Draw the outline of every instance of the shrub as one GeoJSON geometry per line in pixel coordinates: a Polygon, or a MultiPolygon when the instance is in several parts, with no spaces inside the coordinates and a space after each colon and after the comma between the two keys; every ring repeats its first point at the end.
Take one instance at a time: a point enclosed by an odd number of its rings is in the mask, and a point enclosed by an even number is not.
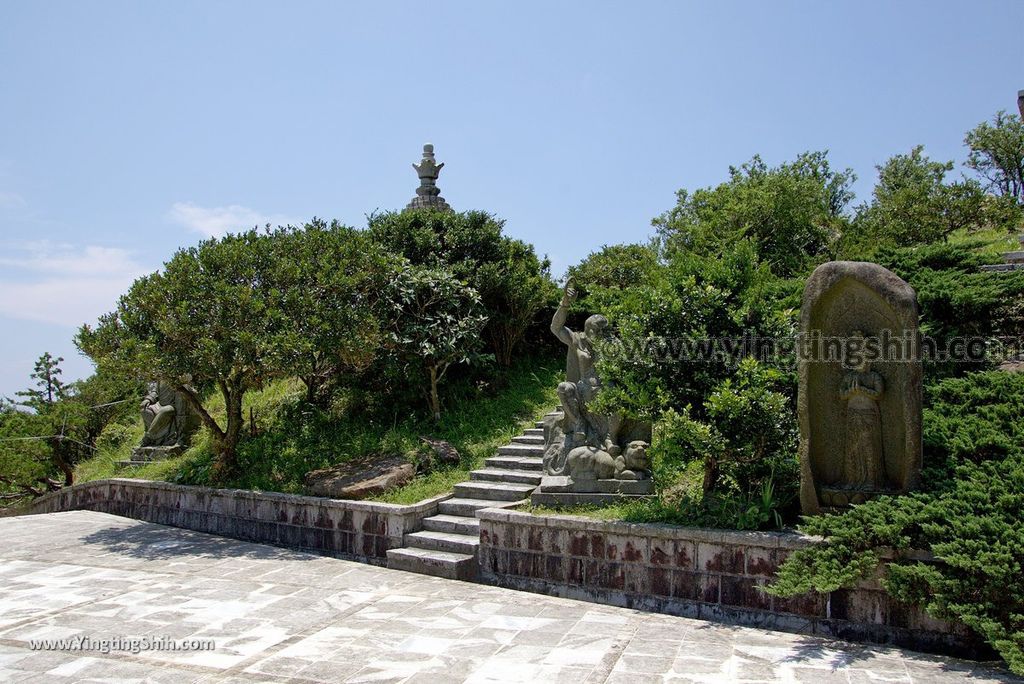
{"type": "Polygon", "coordinates": [[[963,622],[985,638],[1005,659],[1014,671],[1024,674],[1024,585],[1019,581],[1024,564],[1024,438],[1024,375],[991,371],[943,380],[928,388],[924,429],[925,459],[924,489],[911,495],[879,498],[840,514],[806,519],[802,530],[827,538],[825,544],[795,552],[782,566],[770,592],[784,597],[813,590],[827,592],[853,584],[875,572],[881,550],[928,549],[937,562],[913,561],[899,555],[888,567],[882,586],[897,599],[922,606],[934,618],[963,622]]]}
{"type": "Polygon", "coordinates": [[[757,496],[767,487],[772,489],[780,508],[794,500],[798,475],[796,423],[787,396],[777,390],[780,374],[752,359],[744,359],[733,377],[725,379],[708,397],[701,413],[707,417],[703,420],[694,418],[692,409],[683,412],[667,411],[659,423],[658,444],[655,449],[656,476],[663,485],[677,480],[691,463],[699,464],[702,475],[702,494],[706,497],[715,493],[748,497],[757,496]]]}
{"type": "Polygon", "coordinates": [[[370,217],[367,231],[371,238],[418,266],[448,271],[478,292],[487,320],[483,335],[499,364],[507,367],[521,347],[525,335],[538,311],[552,299],[554,286],[550,278],[550,264],[547,259],[538,258],[532,246],[503,234],[504,222],[482,211],[458,213],[422,209],[377,214],[370,217]]]}
{"type": "MultiPolygon", "coordinates": [[[[982,243],[969,242],[956,245],[939,244],[920,247],[881,249],[876,256],[879,262],[906,280],[916,290],[920,309],[922,333],[935,339],[942,348],[949,348],[954,340],[974,338],[988,342],[989,338],[1000,336],[1018,338],[1024,335],[1024,314],[1019,305],[1024,289],[1024,272],[982,272],[977,269],[986,259],[978,250],[982,243]]],[[[985,358],[969,362],[928,358],[925,369],[928,377],[958,376],[992,366],[985,358]]],[[[999,352],[999,347],[989,346],[990,352],[999,352]]]]}

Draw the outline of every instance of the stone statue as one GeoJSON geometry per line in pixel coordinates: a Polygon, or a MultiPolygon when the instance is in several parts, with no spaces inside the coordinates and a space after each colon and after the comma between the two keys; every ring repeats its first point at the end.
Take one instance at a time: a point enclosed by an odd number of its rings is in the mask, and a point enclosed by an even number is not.
{"type": "MultiPolygon", "coordinates": [[[[870,362],[862,355],[858,363],[844,375],[839,397],[846,402],[844,431],[844,481],[852,487],[869,491],[882,491],[887,488],[883,453],[880,400],[884,392],[884,381],[878,373],[870,370],[870,362]]],[[[863,331],[854,331],[852,338],[864,339],[863,331]]]]}
{"type": "Polygon", "coordinates": [[[608,322],[604,316],[592,315],[586,321],[581,332],[573,331],[566,325],[569,309],[577,294],[571,278],[565,288],[561,302],[551,322],[551,331],[567,346],[566,378],[557,388],[563,414],[545,422],[545,476],[533,496],[534,503],[563,504],[606,501],[620,495],[647,495],[653,491],[647,450],[651,437],[650,424],[626,420],[620,415],[594,412],[591,405],[602,389],[596,363],[600,344],[607,334],[608,322]]]}
{"type": "Polygon", "coordinates": [[[862,262],[829,262],[818,267],[806,283],[801,310],[798,411],[800,429],[801,501],[803,513],[809,515],[842,509],[881,494],[905,493],[918,485],[922,462],[922,389],[917,299],[911,286],[878,264],[862,262]]]}
{"type": "Polygon", "coordinates": [[[154,382],[149,385],[147,393],[140,405],[142,419],[146,430],[139,447],[133,450],[132,461],[151,461],[182,453],[199,427],[198,416],[181,393],[165,382],[154,382]]]}
{"type": "Polygon", "coordinates": [[[569,307],[578,295],[570,278],[565,288],[562,300],[552,320],[551,329],[557,338],[567,346],[566,380],[558,385],[557,391],[565,416],[564,424],[576,445],[598,442],[614,457],[619,455],[620,450],[617,444],[617,435],[621,421],[618,417],[591,416],[587,410],[587,404],[596,397],[600,384],[596,369],[596,345],[605,335],[608,325],[607,319],[601,315],[592,315],[585,321],[583,332],[574,332],[565,325],[569,307]]]}
{"type": "Polygon", "coordinates": [[[436,163],[432,144],[428,143],[423,146],[423,157],[419,165],[412,164],[420,180],[420,185],[416,191],[416,197],[407,205],[407,209],[431,208],[443,211],[453,211],[441,195],[436,183],[444,163],[436,163]]]}

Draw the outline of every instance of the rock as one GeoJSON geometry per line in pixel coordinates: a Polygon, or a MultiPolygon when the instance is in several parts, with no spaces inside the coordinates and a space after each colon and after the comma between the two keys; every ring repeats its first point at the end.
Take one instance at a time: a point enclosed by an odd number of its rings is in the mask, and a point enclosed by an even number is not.
{"type": "Polygon", "coordinates": [[[136,462],[150,462],[161,461],[180,456],[184,453],[185,448],[182,444],[170,446],[138,447],[133,448],[131,454],[131,461],[136,462]]]}
{"type": "Polygon", "coordinates": [[[324,469],[312,471],[305,475],[305,485],[310,495],[339,499],[363,499],[401,486],[412,480],[416,472],[415,466],[403,456],[378,457],[340,464],[324,469]]]}
{"type": "Polygon", "coordinates": [[[432,453],[430,465],[428,464],[429,469],[441,467],[458,465],[461,461],[461,457],[458,451],[449,443],[445,441],[421,435],[420,440],[430,447],[432,453]]]}
{"type": "Polygon", "coordinates": [[[918,486],[922,464],[922,374],[916,293],[907,283],[877,263],[840,261],[819,265],[805,285],[800,322],[798,419],[800,428],[801,504],[805,516],[841,509],[879,495],[904,493],[918,486]]]}
{"type": "Polygon", "coordinates": [[[998,369],[999,370],[1010,373],[1019,373],[1024,372],[1024,355],[1016,355],[1016,356],[1006,359],[999,364],[998,369]]]}

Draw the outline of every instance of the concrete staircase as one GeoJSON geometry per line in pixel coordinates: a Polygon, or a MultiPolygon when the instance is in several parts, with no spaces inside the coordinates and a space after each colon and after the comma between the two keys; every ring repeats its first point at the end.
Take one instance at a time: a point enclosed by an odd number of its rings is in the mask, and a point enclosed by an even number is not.
{"type": "MultiPolygon", "coordinates": [[[[540,483],[543,472],[542,461],[544,446],[542,423],[538,421],[533,428],[514,438],[510,444],[499,448],[496,455],[486,459],[484,467],[471,472],[469,481],[455,485],[452,497],[440,503],[438,514],[423,520],[424,530],[405,535],[405,547],[387,551],[389,568],[455,579],[474,580],[478,570],[477,552],[479,545],[479,520],[474,516],[477,510],[496,507],[512,507],[528,502],[531,493],[540,483]]],[[[557,411],[546,415],[556,415],[557,411]]]]}

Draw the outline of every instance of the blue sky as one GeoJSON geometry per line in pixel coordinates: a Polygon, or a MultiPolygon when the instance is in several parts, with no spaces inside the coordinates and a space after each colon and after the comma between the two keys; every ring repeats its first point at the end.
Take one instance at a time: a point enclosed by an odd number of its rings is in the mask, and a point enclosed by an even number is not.
{"type": "Polygon", "coordinates": [[[325,217],[359,226],[374,209],[402,208],[418,184],[411,166],[428,140],[446,165],[439,185],[453,208],[490,210],[507,220],[507,230],[552,257],[557,274],[602,245],[643,240],[650,234],[650,220],[673,204],[675,190],[720,183],[729,168],[759,153],[773,165],[808,149],[829,149],[834,166],[855,168],[859,200],[869,196],[876,164],[919,143],[935,158],[963,160],[962,134],[1000,109],[1015,110],[1016,91],[1024,87],[1024,2],[615,2],[172,2],[1,2],[0,15],[0,396],[26,386],[35,357],[47,350],[64,356],[67,376],[90,371],[70,341],[76,327],[110,309],[135,276],[157,268],[175,249],[231,228],[325,217]]]}

